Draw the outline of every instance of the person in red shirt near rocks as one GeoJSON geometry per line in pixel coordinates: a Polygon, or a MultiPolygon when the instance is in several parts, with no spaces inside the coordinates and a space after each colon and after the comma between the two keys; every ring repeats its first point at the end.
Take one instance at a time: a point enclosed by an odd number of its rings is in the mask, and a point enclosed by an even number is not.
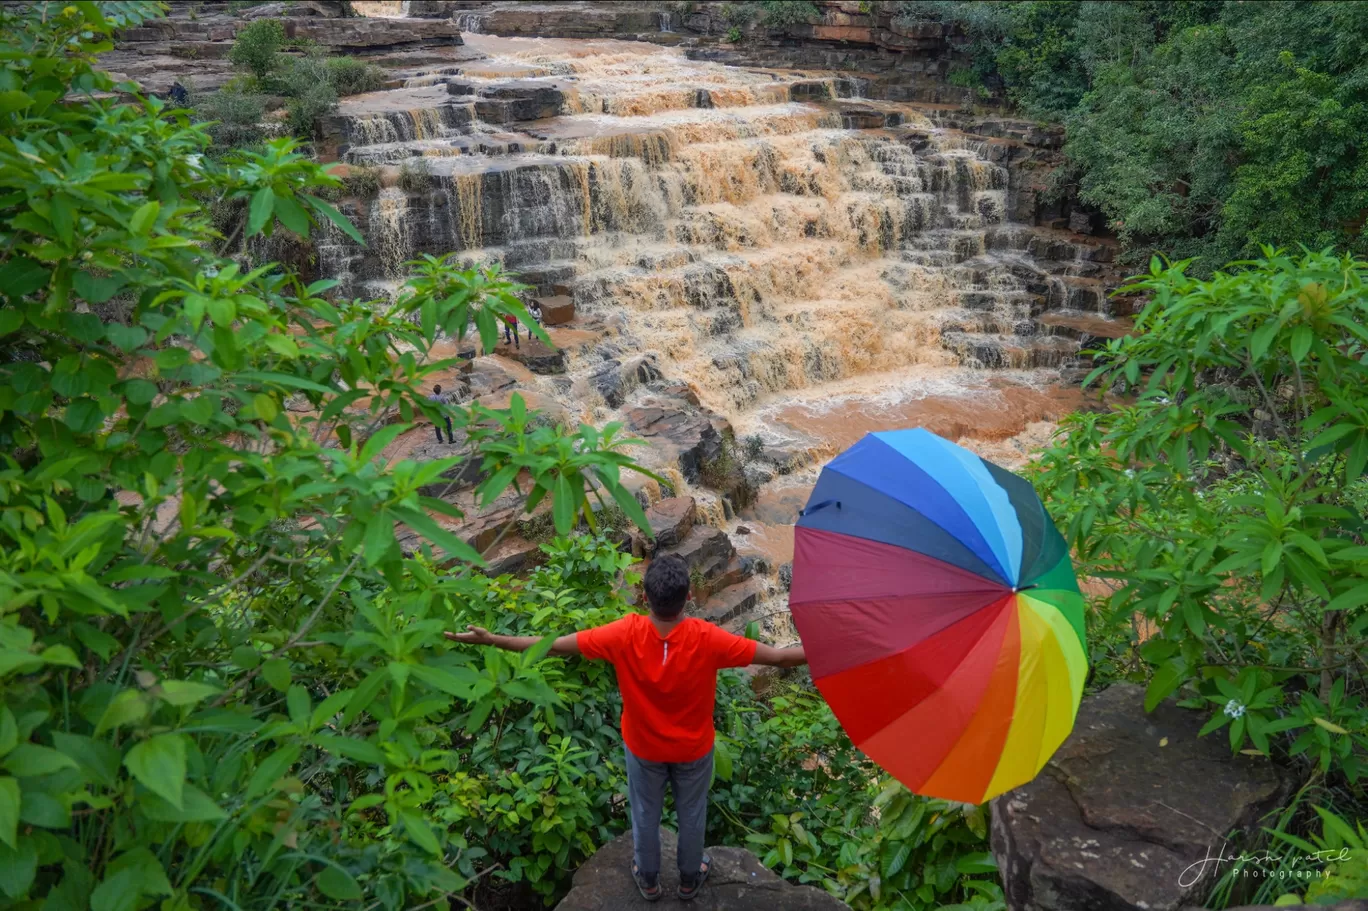
{"type": "MultiPolygon", "coordinates": [[[[643,579],[650,615],[630,614],[606,625],[559,637],[548,654],[562,656],[577,655],[614,664],[623,700],[622,726],[635,853],[632,874],[643,897],[652,902],[661,898],[659,827],[667,781],[673,791],[678,820],[679,899],[695,899],[709,873],[711,859],[703,853],[708,795],[712,774],[715,731],[713,724],[718,669],[755,664],[790,668],[807,664],[803,646],[779,649],[738,636],[700,619],[682,616],[689,596],[689,570],[683,558],[668,554],[653,560],[643,579]]],[[[465,633],[446,633],[452,640],[523,652],[540,639],[495,634],[471,625],[465,633]]]]}

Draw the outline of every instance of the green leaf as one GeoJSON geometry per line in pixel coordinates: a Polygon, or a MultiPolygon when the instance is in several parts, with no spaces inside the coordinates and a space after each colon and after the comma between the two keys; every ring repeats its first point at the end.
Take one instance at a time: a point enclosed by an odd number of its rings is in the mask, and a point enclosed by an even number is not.
{"type": "Polygon", "coordinates": [[[579,505],[579,499],[575,494],[567,477],[564,473],[557,475],[554,485],[553,494],[553,521],[557,533],[562,536],[568,535],[573,527],[575,514],[579,505]]]}
{"type": "Polygon", "coordinates": [[[1338,595],[1326,605],[1326,610],[1334,611],[1354,609],[1368,603],[1368,583],[1364,583],[1338,595]]]}
{"type": "Polygon", "coordinates": [[[359,901],[362,897],[362,891],[356,880],[348,873],[337,866],[327,866],[316,878],[317,886],[322,893],[330,898],[340,901],[359,901]]]}
{"type": "Polygon", "coordinates": [[[988,852],[975,852],[968,854],[962,855],[955,860],[955,870],[961,874],[968,875],[991,873],[998,871],[998,866],[992,854],[988,852]]]}
{"type": "Polygon", "coordinates": [[[186,772],[185,744],[183,738],[176,734],[162,734],[150,738],[134,746],[124,758],[124,764],[137,780],[151,791],[165,799],[178,809],[183,809],[183,797],[186,772]]]}
{"type": "MultiPolygon", "coordinates": [[[[82,298],[92,304],[104,303],[117,294],[125,282],[121,276],[97,276],[85,271],[75,273],[73,280],[73,290],[82,298]]],[[[106,328],[107,332],[114,327],[129,328],[119,323],[109,323],[106,328]]]]}
{"type": "Polygon", "coordinates": [[[218,694],[220,690],[213,686],[197,682],[168,680],[161,683],[161,698],[170,705],[181,706],[192,705],[218,694]]]}
{"type": "Polygon", "coordinates": [[[396,547],[396,539],[394,531],[394,520],[384,509],[367,520],[363,549],[363,553],[368,566],[378,566],[396,547]]]}
{"type": "Polygon", "coordinates": [[[312,207],[319,212],[356,242],[365,246],[365,240],[359,231],[335,208],[327,202],[312,196],[305,196],[305,201],[312,207]]]}
{"type": "Polygon", "coordinates": [[[129,352],[141,346],[147,341],[148,333],[140,327],[134,326],[128,326],[118,323],[108,323],[105,329],[105,333],[109,341],[125,353],[129,352]]]}
{"type": "Polygon", "coordinates": [[[328,734],[317,734],[315,740],[319,747],[329,752],[360,762],[382,767],[386,765],[386,758],[382,750],[375,744],[369,741],[328,734]]]}
{"type": "Polygon", "coordinates": [[[435,856],[440,856],[442,852],[441,846],[436,837],[430,825],[422,815],[412,810],[401,810],[398,815],[410,839],[422,849],[435,856]]]}
{"type": "Polygon", "coordinates": [[[303,686],[297,684],[289,687],[287,694],[287,707],[292,722],[303,728],[307,728],[310,720],[311,701],[307,692],[303,686]]]}
{"type": "Polygon", "coordinates": [[[411,676],[440,691],[461,699],[473,699],[472,687],[479,677],[475,672],[464,668],[450,669],[416,664],[408,667],[411,676]]]}
{"type": "Polygon", "coordinates": [[[247,236],[250,237],[262,231],[270,219],[275,203],[275,195],[271,187],[264,187],[254,194],[250,203],[247,227],[247,236]]]}
{"type": "Polygon", "coordinates": [[[1294,361],[1299,364],[1304,360],[1309,351],[1314,339],[1313,329],[1307,325],[1300,325],[1293,331],[1290,348],[1290,352],[1294,361]]]}
{"type": "Polygon", "coordinates": [[[17,331],[24,324],[25,318],[23,313],[16,309],[0,309],[0,338],[17,331]]]}
{"type": "Polygon", "coordinates": [[[733,759],[729,747],[719,740],[715,743],[714,756],[714,765],[717,777],[728,782],[732,780],[734,770],[733,765],[733,759]]]}
{"type": "Polygon", "coordinates": [[[291,198],[284,196],[276,197],[274,209],[276,215],[286,228],[303,238],[307,238],[309,234],[309,219],[307,214],[301,206],[291,198]]]}
{"type": "Polygon", "coordinates": [[[1175,657],[1163,663],[1156,671],[1146,691],[1144,706],[1146,712],[1151,712],[1186,679],[1188,671],[1185,663],[1181,658],[1175,657]]]}
{"type": "Polygon", "coordinates": [[[77,768],[77,763],[60,751],[31,743],[21,743],[5,757],[2,768],[18,778],[38,777],[51,774],[65,768],[77,768]]]}
{"type": "Polygon", "coordinates": [[[17,779],[10,777],[0,777],[0,841],[12,848],[17,847],[17,828],[19,820],[21,799],[19,783],[17,779]]]}
{"type": "Polygon", "coordinates": [[[15,718],[8,706],[0,705],[0,757],[5,756],[18,745],[18,730],[15,718]]]}
{"type": "Polygon", "coordinates": [[[7,114],[27,108],[33,104],[34,100],[28,93],[18,90],[7,90],[0,93],[0,114],[7,114]]]}
{"type": "Polygon", "coordinates": [[[141,236],[148,234],[160,213],[160,203],[156,201],[149,201],[137,209],[130,220],[129,227],[133,234],[141,236]]]}
{"type": "Polygon", "coordinates": [[[250,801],[267,793],[273,784],[284,776],[299,757],[302,748],[297,744],[288,744],[277,749],[268,756],[258,765],[247,786],[245,798],[250,801]]]}
{"type": "Polygon", "coordinates": [[[148,707],[142,693],[138,690],[128,689],[120,693],[110,702],[97,725],[94,733],[97,737],[105,731],[142,720],[148,714],[148,707]]]}
{"type": "Polygon", "coordinates": [[[111,744],[105,741],[61,731],[54,731],[52,735],[55,747],[74,760],[89,779],[111,789],[116,786],[120,762],[120,752],[111,744]]]}
{"type": "Polygon", "coordinates": [[[886,845],[881,865],[881,874],[885,880],[890,879],[902,871],[911,855],[913,846],[907,841],[901,841],[893,845],[886,845]],[[891,852],[888,848],[892,848],[891,852]]]}
{"type": "Polygon", "coordinates": [[[480,554],[450,531],[441,527],[429,515],[417,509],[407,508],[395,511],[398,519],[431,542],[441,548],[449,557],[479,566],[484,566],[484,561],[480,554]]]}
{"type": "Polygon", "coordinates": [[[280,658],[275,658],[265,661],[261,668],[262,675],[271,687],[280,692],[286,692],[290,687],[292,675],[289,662],[280,658]]]}
{"type": "Polygon", "coordinates": [[[37,848],[34,839],[26,838],[15,847],[0,844],[0,889],[12,899],[18,899],[26,895],[35,878],[38,862],[37,848]]]}
{"type": "Polygon", "coordinates": [[[230,658],[234,665],[244,670],[252,670],[259,666],[261,662],[260,654],[250,646],[244,645],[234,648],[230,654],[230,658]]]}
{"type": "Polygon", "coordinates": [[[202,822],[211,822],[227,818],[227,814],[213,799],[192,784],[184,784],[182,807],[178,808],[160,796],[153,794],[144,795],[142,802],[142,811],[152,820],[175,823],[202,822]]]}

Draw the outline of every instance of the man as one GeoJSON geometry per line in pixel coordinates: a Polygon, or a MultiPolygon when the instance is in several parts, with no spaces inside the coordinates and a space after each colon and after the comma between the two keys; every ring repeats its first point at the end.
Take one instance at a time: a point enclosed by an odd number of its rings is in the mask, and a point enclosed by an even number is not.
{"type": "MultiPolygon", "coordinates": [[[[650,615],[631,614],[604,626],[558,637],[549,654],[561,656],[577,655],[614,663],[623,700],[622,725],[635,853],[632,874],[643,897],[652,902],[661,898],[659,826],[667,780],[671,785],[679,821],[678,862],[680,873],[679,899],[695,899],[708,875],[711,859],[703,854],[708,790],[712,776],[717,670],[754,664],[791,668],[806,664],[803,646],[779,649],[737,636],[705,621],[682,616],[689,594],[689,569],[684,560],[672,554],[656,558],[646,571],[644,583],[650,615]]],[[[446,633],[451,640],[522,651],[537,643],[539,638],[499,635],[471,625],[466,633],[446,633]]]]}
{"type": "Polygon", "coordinates": [[[504,327],[504,336],[505,344],[513,343],[516,348],[520,348],[519,335],[519,326],[516,317],[509,315],[503,315],[504,327]]]}
{"type": "MultiPolygon", "coordinates": [[[[434,385],[432,394],[428,396],[428,400],[442,406],[448,405],[448,397],[442,393],[442,385],[434,385]]],[[[447,435],[447,442],[455,444],[452,421],[450,414],[444,412],[447,435]]],[[[433,424],[436,434],[437,442],[442,444],[442,433],[440,424],[433,424]]]]}

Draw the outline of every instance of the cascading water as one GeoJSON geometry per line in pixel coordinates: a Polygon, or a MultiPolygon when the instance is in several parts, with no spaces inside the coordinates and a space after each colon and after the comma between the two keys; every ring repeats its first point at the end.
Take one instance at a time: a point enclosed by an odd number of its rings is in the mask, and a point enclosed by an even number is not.
{"type": "Polygon", "coordinates": [[[703,403],[746,433],[817,456],[836,451],[856,429],[927,419],[927,397],[952,401],[972,429],[975,410],[1007,410],[1020,425],[1059,404],[1043,392],[1078,344],[1036,321],[1046,309],[1100,311],[1105,297],[1066,236],[1007,222],[1008,172],[991,160],[985,143],[942,128],[917,106],[859,98],[862,82],[852,78],[738,68],[690,60],[677,50],[630,42],[511,39],[467,34],[467,51],[485,56],[457,66],[412,74],[403,89],[342,102],[343,161],[355,164],[395,163],[423,155],[432,174],[431,188],[343,202],[370,239],[362,250],[335,232],[319,248],[321,265],[353,292],[379,291],[394,280],[404,259],[459,251],[467,261],[501,262],[542,294],[569,293],[596,340],[570,359],[568,378],[537,377],[536,388],[587,420],[614,420],[633,402],[610,408],[585,380],[609,357],[649,353],[668,379],[688,382],[703,403]]]}

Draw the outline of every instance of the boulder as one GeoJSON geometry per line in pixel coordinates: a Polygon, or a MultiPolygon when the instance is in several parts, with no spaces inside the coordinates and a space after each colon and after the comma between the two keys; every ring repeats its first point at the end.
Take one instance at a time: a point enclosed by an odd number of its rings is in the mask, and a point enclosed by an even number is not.
{"type": "Polygon", "coordinates": [[[535,338],[531,339],[523,338],[516,346],[500,343],[497,350],[502,355],[521,363],[534,373],[546,375],[563,374],[566,370],[566,351],[562,348],[551,348],[535,338]]]}
{"type": "Polygon", "coordinates": [[[656,555],[675,554],[683,558],[689,567],[691,576],[695,575],[695,569],[707,582],[724,573],[735,554],[735,550],[727,534],[722,530],[709,526],[695,525],[677,545],[658,549],[656,555]]]}
{"type": "Polygon", "coordinates": [[[554,117],[560,113],[565,94],[556,84],[529,80],[492,85],[481,89],[474,108],[478,118],[489,123],[503,123],[538,120],[554,117]]]}
{"type": "Polygon", "coordinates": [[[759,579],[750,579],[722,589],[707,599],[701,607],[699,614],[701,618],[718,625],[723,625],[744,615],[756,607],[765,594],[764,584],[759,579]]]}
{"type": "MultiPolygon", "coordinates": [[[[764,867],[752,853],[736,847],[710,847],[706,849],[713,861],[709,880],[692,904],[699,911],[849,911],[848,906],[818,888],[791,884],[764,867]]],[[[633,852],[632,835],[628,832],[604,846],[575,873],[571,890],[556,907],[557,911],[617,911],[644,906],[630,874],[633,852]]],[[[678,884],[676,864],[677,839],[674,833],[661,829],[662,863],[661,883],[671,904],[678,884]]]]}
{"type": "Polygon", "coordinates": [[[788,591],[791,587],[793,571],[793,565],[791,560],[780,565],[776,575],[783,590],[788,591]]]}
{"type": "Polygon", "coordinates": [[[562,325],[570,322],[574,319],[576,312],[573,298],[567,295],[556,295],[548,297],[537,298],[537,302],[543,313],[543,323],[547,326],[553,326],[562,325]]]}
{"type": "Polygon", "coordinates": [[[668,444],[676,450],[679,469],[690,483],[699,482],[704,464],[718,458],[722,451],[722,438],[709,416],[696,406],[690,408],[683,400],[670,396],[661,396],[627,409],[624,414],[629,430],[655,444],[668,444]]]}
{"type": "Polygon", "coordinates": [[[646,516],[655,544],[649,546],[653,549],[673,547],[685,539],[693,529],[696,515],[696,504],[693,497],[675,497],[660,500],[646,510],[646,516]]]}
{"type": "Polygon", "coordinates": [[[633,358],[624,363],[611,359],[607,361],[590,376],[589,380],[594,389],[599,392],[608,406],[612,408],[620,407],[631,392],[640,385],[662,379],[663,375],[658,368],[653,356],[646,355],[633,358]]]}
{"type": "Polygon", "coordinates": [[[1250,827],[1284,800],[1289,790],[1269,760],[1231,753],[1224,737],[1198,738],[1205,717],[1166,702],[1150,714],[1143,711],[1144,689],[1134,684],[1117,684],[1084,699],[1073,732],[1037,779],[992,801],[992,848],[1002,875],[1009,911],[1173,911],[1200,900],[1219,873],[1218,863],[1201,864],[1207,856],[1218,856],[1229,833],[1250,827]]]}
{"type": "Polygon", "coordinates": [[[484,572],[491,577],[507,574],[518,575],[530,570],[544,561],[545,555],[541,550],[539,544],[525,539],[515,534],[510,534],[486,555],[487,566],[484,572]]]}

